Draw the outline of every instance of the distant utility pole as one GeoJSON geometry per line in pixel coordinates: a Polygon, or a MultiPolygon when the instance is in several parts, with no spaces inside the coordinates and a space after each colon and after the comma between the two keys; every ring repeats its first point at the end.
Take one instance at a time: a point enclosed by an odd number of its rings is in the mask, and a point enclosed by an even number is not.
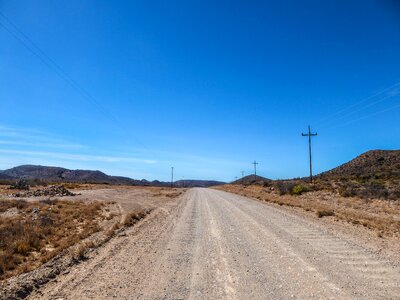
{"type": "Polygon", "coordinates": [[[309,125],[308,128],[308,133],[305,134],[303,133],[302,132],[302,136],[306,136],[308,137],[309,151],[309,159],[310,177],[310,181],[312,184],[313,179],[312,170],[312,152],[311,137],[313,136],[317,136],[317,133],[311,133],[311,130],[309,125]]]}
{"type": "Polygon", "coordinates": [[[242,179],[244,176],[244,171],[241,171],[242,179]]]}
{"type": "Polygon", "coordinates": [[[174,172],[174,167],[171,167],[171,188],[173,188],[173,184],[174,172]]]}
{"type": "Polygon", "coordinates": [[[254,165],[254,179],[256,182],[257,172],[257,166],[258,164],[255,160],[252,164],[254,165]]]}

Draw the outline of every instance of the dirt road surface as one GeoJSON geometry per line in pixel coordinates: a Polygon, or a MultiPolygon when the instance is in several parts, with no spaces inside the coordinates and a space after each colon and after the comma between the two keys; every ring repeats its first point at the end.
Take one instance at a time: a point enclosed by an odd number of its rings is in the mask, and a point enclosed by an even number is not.
{"type": "Polygon", "coordinates": [[[99,249],[88,259],[49,283],[30,297],[45,299],[273,299],[400,299],[400,273],[399,266],[360,246],[350,238],[329,231],[315,223],[275,206],[221,191],[195,188],[188,191],[179,201],[169,202],[154,211],[149,217],[99,249]]]}

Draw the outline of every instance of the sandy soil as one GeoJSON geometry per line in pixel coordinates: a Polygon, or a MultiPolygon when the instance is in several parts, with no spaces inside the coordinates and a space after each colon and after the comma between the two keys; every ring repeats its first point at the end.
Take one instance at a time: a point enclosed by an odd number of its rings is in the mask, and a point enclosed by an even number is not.
{"type": "MultiPolygon", "coordinates": [[[[206,189],[192,189],[176,200],[162,202],[150,216],[94,252],[89,259],[73,267],[31,295],[31,299],[232,299],[285,299],[289,298],[310,299],[400,299],[400,271],[398,264],[359,243],[357,239],[296,213],[280,207],[221,191],[206,189]]],[[[115,192],[110,191],[109,197],[115,192]]]]}

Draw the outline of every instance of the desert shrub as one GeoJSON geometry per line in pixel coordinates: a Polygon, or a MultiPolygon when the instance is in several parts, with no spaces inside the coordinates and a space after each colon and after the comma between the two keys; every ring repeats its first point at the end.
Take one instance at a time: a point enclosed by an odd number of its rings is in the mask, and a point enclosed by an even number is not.
{"type": "Polygon", "coordinates": [[[53,199],[47,198],[49,199],[39,200],[39,203],[50,205],[54,205],[58,203],[56,202],[60,201],[57,199],[53,199]]]}
{"type": "Polygon", "coordinates": [[[308,191],[308,189],[305,185],[299,184],[297,185],[295,185],[291,190],[291,194],[294,195],[301,195],[303,193],[308,191]]]}
{"type": "Polygon", "coordinates": [[[38,178],[33,178],[35,179],[31,179],[27,181],[28,185],[32,187],[39,186],[47,186],[47,182],[43,180],[38,178]]]}
{"type": "Polygon", "coordinates": [[[21,210],[27,207],[28,206],[28,202],[22,199],[18,199],[20,200],[0,200],[0,213],[3,212],[4,212],[9,209],[15,207],[20,210],[21,210]]]}
{"type": "Polygon", "coordinates": [[[67,189],[75,189],[80,188],[80,185],[76,183],[66,183],[62,185],[67,189]]]}
{"type": "Polygon", "coordinates": [[[30,250],[30,245],[26,242],[28,241],[22,240],[17,240],[14,244],[14,252],[22,255],[26,255],[28,254],[30,250]]]}
{"type": "Polygon", "coordinates": [[[265,187],[271,187],[273,184],[272,185],[271,181],[264,181],[262,185],[265,187]]]}
{"type": "Polygon", "coordinates": [[[292,190],[296,184],[292,182],[278,181],[275,183],[275,187],[279,194],[281,195],[290,194],[292,190]]]}
{"type": "Polygon", "coordinates": [[[365,187],[367,194],[370,198],[374,198],[387,199],[387,198],[389,194],[388,190],[385,187],[385,186],[378,184],[373,184],[365,187]]]}
{"type": "Polygon", "coordinates": [[[352,186],[347,186],[349,187],[344,187],[340,188],[339,192],[340,196],[345,197],[352,197],[357,195],[357,189],[352,186]]]}
{"type": "Polygon", "coordinates": [[[318,218],[320,218],[328,216],[334,216],[335,214],[333,210],[329,209],[320,209],[319,211],[318,209],[316,213],[318,218]]]}
{"type": "Polygon", "coordinates": [[[87,258],[86,255],[87,252],[90,247],[85,243],[84,243],[80,245],[75,249],[73,250],[72,255],[75,260],[83,260],[87,258]]]}
{"type": "Polygon", "coordinates": [[[30,190],[28,189],[30,188],[28,183],[25,179],[21,179],[17,181],[10,186],[10,189],[26,190],[30,190]]]}
{"type": "Polygon", "coordinates": [[[146,215],[150,213],[150,210],[146,209],[138,209],[134,211],[129,213],[125,216],[123,224],[126,226],[130,226],[134,224],[138,221],[145,217],[146,215]]]}
{"type": "Polygon", "coordinates": [[[400,198],[400,188],[396,188],[394,189],[389,191],[388,194],[388,199],[393,200],[399,200],[400,198]]]}

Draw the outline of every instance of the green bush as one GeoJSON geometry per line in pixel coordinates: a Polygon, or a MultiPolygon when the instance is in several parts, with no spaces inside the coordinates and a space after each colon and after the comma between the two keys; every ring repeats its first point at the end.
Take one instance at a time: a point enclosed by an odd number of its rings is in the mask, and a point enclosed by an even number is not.
{"type": "Polygon", "coordinates": [[[295,185],[291,190],[291,194],[294,195],[300,195],[305,192],[307,192],[307,187],[301,184],[297,184],[299,185],[295,185]]]}

